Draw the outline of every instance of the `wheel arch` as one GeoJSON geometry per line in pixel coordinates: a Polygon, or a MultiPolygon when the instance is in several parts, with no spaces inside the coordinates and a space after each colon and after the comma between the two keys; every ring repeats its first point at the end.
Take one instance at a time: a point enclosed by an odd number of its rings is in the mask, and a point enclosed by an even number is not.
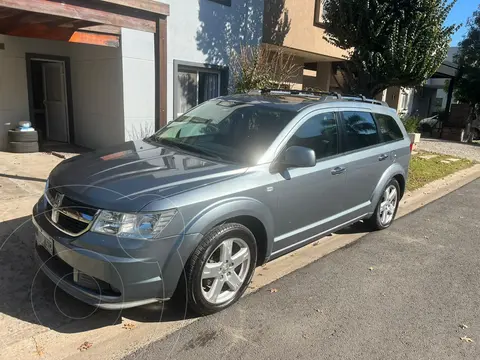
{"type": "Polygon", "coordinates": [[[402,166],[398,163],[394,163],[384,172],[382,176],[378,182],[372,195],[371,204],[375,207],[381,196],[384,188],[391,179],[396,179],[400,186],[400,199],[402,198],[405,192],[406,186],[406,178],[407,180],[406,174],[402,166]]]}
{"type": "Polygon", "coordinates": [[[234,198],[213,204],[200,213],[186,225],[185,233],[196,233],[205,234],[216,226],[224,223],[231,222],[239,223],[247,227],[253,234],[257,242],[258,252],[257,264],[262,264],[267,261],[272,251],[274,234],[274,223],[273,216],[267,206],[257,200],[250,198],[234,198]]]}

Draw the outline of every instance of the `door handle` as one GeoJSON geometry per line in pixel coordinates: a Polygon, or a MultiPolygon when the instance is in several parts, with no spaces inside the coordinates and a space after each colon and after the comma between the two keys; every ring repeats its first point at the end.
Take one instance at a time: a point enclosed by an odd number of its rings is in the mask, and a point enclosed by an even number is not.
{"type": "Polygon", "coordinates": [[[343,173],[347,170],[346,169],[345,167],[335,167],[335,168],[331,170],[331,174],[334,175],[338,175],[343,173]]]}
{"type": "Polygon", "coordinates": [[[389,159],[389,154],[383,154],[379,156],[379,161],[382,161],[387,159],[388,157],[389,159]]]}

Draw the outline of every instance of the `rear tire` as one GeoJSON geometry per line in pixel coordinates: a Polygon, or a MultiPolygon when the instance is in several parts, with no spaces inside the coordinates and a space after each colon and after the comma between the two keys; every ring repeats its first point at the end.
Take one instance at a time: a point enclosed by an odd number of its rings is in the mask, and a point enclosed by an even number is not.
{"type": "Polygon", "coordinates": [[[400,199],[400,187],[398,181],[395,179],[391,179],[384,189],[376,207],[374,214],[370,218],[365,221],[366,223],[373,231],[386,229],[390,226],[395,218],[397,212],[400,199]]]}
{"type": "Polygon", "coordinates": [[[7,150],[10,152],[15,153],[34,153],[39,151],[39,147],[38,142],[9,142],[7,146],[7,150]]]}
{"type": "Polygon", "coordinates": [[[242,296],[251,280],[256,266],[257,252],[256,241],[251,231],[243,225],[235,223],[228,223],[215,227],[204,236],[185,267],[185,282],[178,284],[184,289],[179,289],[191,310],[200,315],[209,315],[220,311],[235,303],[242,296]],[[230,251],[226,250],[230,247],[230,251]]]}

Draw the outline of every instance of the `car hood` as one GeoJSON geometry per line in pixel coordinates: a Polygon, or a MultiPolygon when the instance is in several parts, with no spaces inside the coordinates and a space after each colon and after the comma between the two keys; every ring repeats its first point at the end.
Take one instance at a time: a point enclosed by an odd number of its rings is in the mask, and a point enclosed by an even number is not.
{"type": "Polygon", "coordinates": [[[77,156],[62,162],[53,170],[49,178],[49,188],[55,188],[69,198],[86,205],[102,209],[131,212],[139,211],[149,203],[208,184],[221,181],[238,176],[247,170],[243,166],[222,163],[204,159],[170,148],[161,146],[140,140],[128,142],[114,147],[77,156]]]}

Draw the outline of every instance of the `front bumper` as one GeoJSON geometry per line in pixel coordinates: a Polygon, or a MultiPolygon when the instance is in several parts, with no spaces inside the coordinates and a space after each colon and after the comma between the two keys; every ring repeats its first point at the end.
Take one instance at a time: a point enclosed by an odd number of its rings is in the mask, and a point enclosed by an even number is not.
{"type": "Polygon", "coordinates": [[[119,309],[139,306],[158,301],[169,299],[173,294],[183,269],[183,265],[195,247],[200,234],[194,234],[186,236],[177,236],[153,240],[141,240],[125,239],[89,232],[77,237],[72,237],[60,231],[48,221],[42,211],[42,200],[34,208],[32,220],[36,229],[35,239],[47,237],[53,242],[53,256],[35,240],[35,259],[40,268],[56,285],[72,296],[91,305],[105,309],[119,309]],[[87,286],[78,279],[83,278],[90,278],[92,286],[87,286]]]}

